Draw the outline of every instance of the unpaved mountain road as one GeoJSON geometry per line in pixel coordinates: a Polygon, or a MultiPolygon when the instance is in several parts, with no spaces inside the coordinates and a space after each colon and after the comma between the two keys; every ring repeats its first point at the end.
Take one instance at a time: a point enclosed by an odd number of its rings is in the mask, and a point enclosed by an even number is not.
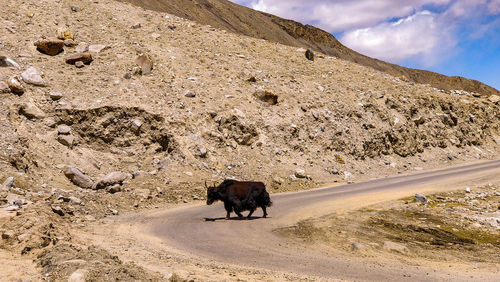
{"type": "Polygon", "coordinates": [[[225,211],[221,204],[188,206],[150,213],[140,217],[134,216],[126,220],[128,225],[135,221],[138,238],[155,237],[162,247],[190,256],[217,262],[280,272],[286,272],[328,279],[341,279],[361,281],[399,281],[403,280],[422,281],[497,281],[499,273],[495,271],[456,266],[452,267],[445,263],[433,265],[424,262],[405,264],[386,257],[376,261],[367,261],[351,256],[343,256],[329,251],[292,244],[272,232],[277,228],[292,225],[301,220],[362,207],[419,193],[460,189],[468,185],[483,184],[500,181],[500,160],[496,160],[440,170],[374,180],[366,182],[295,193],[272,195],[274,205],[268,210],[270,218],[260,218],[262,210],[255,211],[253,220],[224,220],[225,211]]]}

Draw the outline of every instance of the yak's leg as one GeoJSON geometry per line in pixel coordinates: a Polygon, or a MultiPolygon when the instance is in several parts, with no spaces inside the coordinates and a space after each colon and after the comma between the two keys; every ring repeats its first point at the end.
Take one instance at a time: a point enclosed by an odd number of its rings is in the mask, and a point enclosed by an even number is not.
{"type": "Polygon", "coordinates": [[[232,198],[234,199],[230,199],[230,201],[232,205],[234,211],[238,216],[238,217],[242,218],[244,216],[241,213],[242,209],[242,205],[240,200],[236,198],[232,198]]]}
{"type": "Polygon", "coordinates": [[[248,219],[252,217],[251,216],[255,210],[256,209],[251,209],[247,217],[248,219]]]}
{"type": "Polygon", "coordinates": [[[267,216],[266,206],[262,205],[264,206],[261,206],[261,207],[263,211],[263,218],[266,218],[267,216]]]}
{"type": "Polygon", "coordinates": [[[229,202],[224,202],[224,206],[226,211],[227,211],[227,214],[225,219],[228,220],[230,219],[230,214],[232,210],[232,204],[229,202]]]}

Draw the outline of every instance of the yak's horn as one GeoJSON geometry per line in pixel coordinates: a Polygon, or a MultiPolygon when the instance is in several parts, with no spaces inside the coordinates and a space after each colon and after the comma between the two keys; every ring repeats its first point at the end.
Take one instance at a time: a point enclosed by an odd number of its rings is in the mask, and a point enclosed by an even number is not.
{"type": "Polygon", "coordinates": [[[208,189],[207,183],[205,179],[205,187],[208,189]]]}

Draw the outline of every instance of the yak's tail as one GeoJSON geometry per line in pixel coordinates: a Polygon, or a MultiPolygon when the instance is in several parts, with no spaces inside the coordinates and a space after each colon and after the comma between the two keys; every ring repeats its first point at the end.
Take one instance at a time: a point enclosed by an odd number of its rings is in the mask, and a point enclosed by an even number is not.
{"type": "Polygon", "coordinates": [[[268,192],[264,190],[262,194],[263,205],[267,207],[271,207],[273,203],[272,202],[271,200],[268,192]]]}

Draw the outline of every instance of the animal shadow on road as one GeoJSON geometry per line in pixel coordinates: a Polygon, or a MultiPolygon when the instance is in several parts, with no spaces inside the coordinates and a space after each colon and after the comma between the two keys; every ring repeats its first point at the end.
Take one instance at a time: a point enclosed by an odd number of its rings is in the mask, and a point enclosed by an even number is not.
{"type": "MultiPolygon", "coordinates": [[[[264,217],[256,216],[252,216],[249,218],[245,217],[239,218],[241,217],[233,216],[235,217],[230,217],[229,221],[230,220],[242,221],[249,220],[264,219],[264,217]]],[[[222,221],[226,220],[225,217],[218,217],[216,218],[204,218],[205,221],[209,222],[222,221]]],[[[269,216],[266,218],[270,218],[269,216]]]]}

